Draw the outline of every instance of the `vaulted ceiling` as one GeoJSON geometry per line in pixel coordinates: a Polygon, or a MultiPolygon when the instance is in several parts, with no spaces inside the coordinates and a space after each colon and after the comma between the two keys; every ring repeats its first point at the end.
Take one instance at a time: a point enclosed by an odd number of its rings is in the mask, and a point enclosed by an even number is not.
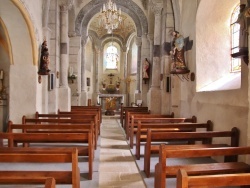
{"type": "MultiPolygon", "coordinates": [[[[134,22],[131,18],[131,17],[124,13],[122,13],[122,21],[118,28],[114,30],[113,29],[113,34],[117,36],[119,36],[124,40],[132,33],[136,31],[136,28],[134,22]]],[[[91,21],[89,28],[89,29],[93,31],[97,34],[98,38],[103,38],[106,34],[107,36],[107,30],[100,24],[101,16],[99,13],[95,15],[91,21]]]]}

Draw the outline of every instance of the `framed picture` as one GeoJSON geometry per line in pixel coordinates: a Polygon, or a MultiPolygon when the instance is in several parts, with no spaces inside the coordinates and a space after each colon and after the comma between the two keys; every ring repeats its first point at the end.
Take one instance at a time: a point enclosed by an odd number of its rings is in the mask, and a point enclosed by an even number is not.
{"type": "Polygon", "coordinates": [[[48,90],[50,91],[54,89],[54,85],[55,75],[54,73],[50,73],[48,76],[48,90]]]}
{"type": "Polygon", "coordinates": [[[90,78],[87,78],[87,86],[90,86],[90,78]]]}

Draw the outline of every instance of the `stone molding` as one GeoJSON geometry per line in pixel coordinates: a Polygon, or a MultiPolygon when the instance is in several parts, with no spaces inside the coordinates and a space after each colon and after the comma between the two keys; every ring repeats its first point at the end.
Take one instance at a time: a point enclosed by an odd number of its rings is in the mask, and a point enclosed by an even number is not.
{"type": "MultiPolygon", "coordinates": [[[[117,4],[118,8],[121,8],[122,12],[124,12],[130,16],[133,20],[134,21],[136,26],[137,26],[137,36],[141,36],[143,32],[144,33],[148,33],[148,22],[146,17],[144,13],[138,5],[132,1],[116,0],[115,3],[117,4]]],[[[100,9],[103,5],[103,1],[97,0],[92,0],[85,6],[81,9],[77,16],[76,21],[75,30],[78,35],[86,35],[87,33],[87,29],[86,25],[87,25],[94,15],[98,13],[100,9]]]]}
{"type": "Polygon", "coordinates": [[[67,11],[72,8],[73,4],[74,4],[74,0],[59,0],[59,4],[60,10],[61,12],[66,11],[67,11]]]}

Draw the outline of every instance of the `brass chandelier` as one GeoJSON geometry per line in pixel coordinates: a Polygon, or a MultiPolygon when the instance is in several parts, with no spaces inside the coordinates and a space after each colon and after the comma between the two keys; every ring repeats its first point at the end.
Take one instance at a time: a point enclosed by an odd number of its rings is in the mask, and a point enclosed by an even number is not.
{"type": "Polygon", "coordinates": [[[111,34],[114,29],[117,29],[122,20],[121,13],[121,9],[120,7],[118,11],[116,4],[110,0],[108,0],[103,6],[100,11],[101,19],[99,20],[99,24],[104,26],[103,27],[107,30],[108,35],[109,34],[111,34]]]}

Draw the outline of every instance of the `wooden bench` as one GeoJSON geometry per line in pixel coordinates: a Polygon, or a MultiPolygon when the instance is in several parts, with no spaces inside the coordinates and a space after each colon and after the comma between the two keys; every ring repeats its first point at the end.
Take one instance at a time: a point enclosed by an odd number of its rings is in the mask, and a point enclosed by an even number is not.
{"type": "Polygon", "coordinates": [[[66,119],[64,118],[73,119],[90,119],[88,118],[92,119],[93,118],[94,120],[94,122],[97,126],[99,134],[100,132],[100,120],[98,118],[98,113],[93,113],[93,112],[82,114],[83,113],[78,113],[70,112],[58,114],[41,114],[38,112],[35,113],[35,118],[38,119],[45,118],[49,118],[66,119]]]}
{"type": "Polygon", "coordinates": [[[60,146],[64,146],[63,144],[67,143],[67,146],[72,147],[77,147],[79,156],[87,156],[88,160],[88,165],[89,171],[88,175],[89,179],[92,179],[93,167],[93,162],[94,152],[92,140],[92,134],[90,129],[89,131],[80,133],[0,133],[0,138],[1,140],[6,139],[8,140],[8,147],[14,147],[18,145],[19,144],[17,143],[26,144],[25,146],[38,143],[41,144],[46,144],[41,146],[42,147],[56,147],[53,145],[48,145],[51,144],[60,144],[60,146]]]}
{"type": "Polygon", "coordinates": [[[242,187],[250,187],[250,173],[244,173],[228,174],[208,175],[188,176],[187,171],[183,169],[179,169],[177,173],[177,183],[176,188],[181,188],[200,187],[221,187],[236,186],[240,186],[245,185],[242,187]],[[249,186],[244,186],[247,185],[249,186]]]}
{"type": "MultiPolygon", "coordinates": [[[[146,141],[146,137],[147,129],[151,129],[156,131],[181,132],[185,131],[187,132],[194,131],[199,128],[207,129],[205,130],[207,131],[211,131],[213,125],[211,121],[207,121],[207,123],[163,123],[159,124],[147,123],[141,123],[141,121],[138,121],[138,125],[136,135],[136,152],[135,150],[136,159],[140,160],[140,150],[141,142],[145,142],[146,141]]],[[[189,141],[190,144],[192,142],[190,138],[189,141]]]]}
{"type": "Polygon", "coordinates": [[[125,112],[124,125],[123,127],[126,133],[127,133],[128,127],[131,123],[131,115],[136,115],[134,114],[143,115],[149,115],[150,113],[150,111],[141,110],[137,111],[132,111],[126,110],[125,112]]]}
{"type": "MultiPolygon", "coordinates": [[[[73,126],[68,124],[13,124],[12,121],[9,121],[8,123],[8,127],[7,131],[11,133],[17,132],[28,133],[71,133],[87,133],[90,131],[88,130],[93,130],[94,125],[92,124],[94,123],[86,124],[74,124],[73,126]]],[[[92,135],[92,143],[93,147],[95,147],[94,144],[95,143],[94,134],[93,134],[92,135]]],[[[88,143],[88,140],[86,140],[86,143],[88,143]]],[[[93,132],[93,131],[90,132],[94,133],[93,132]]]]}
{"type": "Polygon", "coordinates": [[[75,111],[87,111],[85,110],[90,111],[96,111],[96,110],[98,111],[100,123],[102,123],[102,107],[100,106],[71,106],[71,110],[72,112],[75,111]]]}
{"type": "MultiPolygon", "coordinates": [[[[151,176],[150,175],[150,162],[151,154],[159,154],[160,143],[163,142],[169,142],[177,140],[183,140],[202,141],[202,144],[188,145],[183,145],[183,149],[184,148],[192,148],[219,147],[227,147],[225,146],[238,147],[239,145],[239,129],[235,127],[228,131],[214,131],[192,132],[163,132],[153,131],[150,129],[147,130],[147,134],[145,147],[144,154],[144,171],[147,177],[151,176]],[[230,144],[223,143],[219,144],[213,144],[212,139],[217,138],[226,138],[226,137],[230,138],[230,144]]],[[[177,146],[175,145],[168,145],[169,149],[175,148],[177,146]]],[[[178,145],[178,147],[182,147],[181,145],[178,145]]]]}
{"type": "Polygon", "coordinates": [[[155,184],[155,188],[166,188],[166,177],[176,177],[177,173],[179,169],[185,169],[189,175],[205,175],[220,174],[241,173],[250,172],[250,165],[243,162],[234,162],[235,157],[230,158],[230,156],[241,155],[250,155],[250,147],[230,147],[208,148],[203,148],[181,149],[177,147],[176,149],[168,149],[165,144],[161,144],[160,147],[159,159],[159,163],[156,164],[155,169],[155,178],[154,182],[155,184]],[[208,157],[212,157],[215,156],[224,156],[225,158],[224,162],[220,162],[199,164],[187,164],[168,166],[166,165],[169,158],[187,158],[208,157]]]}
{"type": "Polygon", "coordinates": [[[125,118],[125,112],[126,110],[135,111],[140,111],[140,110],[144,111],[148,111],[148,107],[127,107],[121,106],[120,117],[120,122],[123,128],[124,122],[123,121],[125,118]]]}
{"type": "Polygon", "coordinates": [[[61,184],[72,184],[72,188],[80,188],[80,171],[78,165],[78,152],[76,148],[0,148],[0,162],[7,163],[33,163],[31,164],[38,163],[71,163],[71,170],[51,170],[51,171],[39,169],[36,171],[28,171],[24,164],[24,170],[0,170],[0,177],[4,178],[6,179],[1,181],[1,182],[5,181],[5,184],[9,178],[9,183],[13,184],[20,183],[25,181],[25,176],[27,181],[29,180],[28,177],[32,177],[32,183],[40,183],[44,182],[45,178],[49,178],[53,177],[56,181],[56,183],[61,184]],[[20,179],[18,178],[14,180],[15,177],[23,177],[20,179]]]}
{"type": "Polygon", "coordinates": [[[31,175],[30,176],[26,174],[22,175],[14,175],[10,174],[8,177],[8,174],[1,174],[0,177],[0,185],[3,184],[26,184],[24,185],[31,184],[44,184],[44,188],[56,188],[56,182],[54,178],[52,177],[43,177],[31,175]]]}
{"type": "Polygon", "coordinates": [[[66,119],[48,118],[42,119],[30,118],[26,118],[26,116],[23,116],[22,119],[22,124],[58,124],[56,125],[66,124],[74,126],[74,125],[79,124],[79,125],[82,124],[82,125],[87,124],[90,126],[92,125],[90,124],[95,124],[94,125],[94,127],[92,131],[94,138],[93,137],[94,141],[93,144],[95,149],[97,148],[98,134],[98,129],[96,125],[93,120],[93,117],[89,117],[89,119],[84,118],[80,119],[66,119]]]}
{"type": "Polygon", "coordinates": [[[134,131],[128,131],[129,133],[130,147],[133,148],[134,140],[134,135],[136,134],[138,125],[138,121],[140,121],[142,123],[179,123],[188,122],[195,123],[197,122],[197,118],[194,116],[191,118],[174,118],[174,114],[173,113],[169,115],[155,115],[147,114],[149,115],[141,114],[135,114],[131,116],[131,124],[129,128],[130,129],[134,131]]]}
{"type": "Polygon", "coordinates": [[[97,116],[97,119],[94,120],[98,126],[97,125],[98,131],[98,135],[100,135],[100,129],[101,121],[102,121],[99,116],[100,116],[99,111],[95,109],[91,109],[89,110],[73,111],[67,112],[69,111],[62,111],[58,110],[58,115],[63,116],[75,116],[74,119],[76,118],[79,119],[79,116],[84,116],[84,120],[85,119],[90,116],[97,116]]]}

